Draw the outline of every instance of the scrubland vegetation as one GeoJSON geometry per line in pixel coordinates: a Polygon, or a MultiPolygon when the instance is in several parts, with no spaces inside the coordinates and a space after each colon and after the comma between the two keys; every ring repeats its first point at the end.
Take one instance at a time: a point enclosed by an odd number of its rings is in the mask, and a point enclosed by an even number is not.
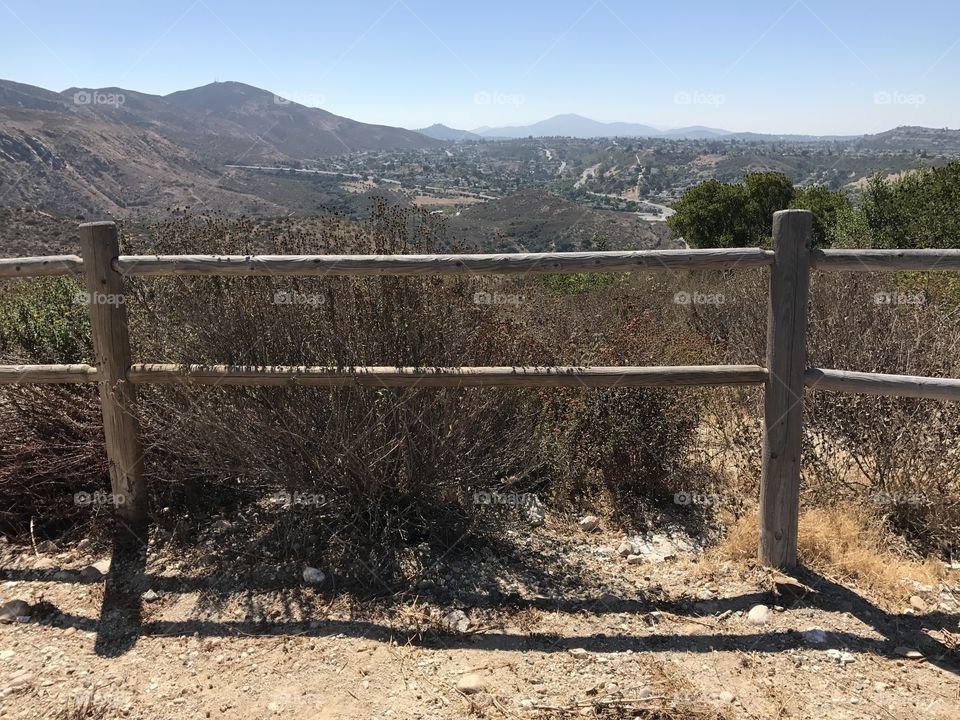
{"type": "MultiPolygon", "coordinates": [[[[475,493],[496,491],[534,497],[554,514],[595,512],[639,531],[675,515],[712,533],[753,514],[758,490],[761,420],[760,390],[536,389],[292,389],[174,386],[141,387],[139,405],[157,528],[175,541],[189,543],[191,529],[232,508],[254,513],[256,534],[281,557],[296,556],[367,587],[374,577],[398,579],[402,549],[425,542],[444,550],[525,522],[524,511],[492,513],[475,503],[475,493]],[[314,499],[309,507],[280,508],[271,500],[280,491],[314,499]],[[708,506],[676,504],[683,493],[718,498],[708,506]]],[[[168,278],[131,280],[128,304],[136,361],[262,364],[388,365],[617,365],[763,363],[767,273],[746,271],[505,278],[168,278]],[[477,292],[512,301],[478,304],[477,292]]],[[[808,508],[847,508],[908,555],[947,557],[959,550],[960,502],[957,448],[960,410],[943,402],[812,393],[805,398],[804,504],[808,508]]],[[[3,532],[18,537],[75,535],[100,529],[111,508],[76,504],[75,492],[109,491],[95,388],[41,386],[4,389],[0,410],[5,431],[0,443],[0,522],[3,532]]],[[[814,274],[808,356],[811,366],[957,377],[958,299],[952,276],[814,274]]],[[[781,176],[749,177],[743,186],[698,187],[680,202],[673,226],[694,238],[704,225],[731,228],[722,244],[765,244],[761,218],[781,204],[813,204],[821,243],[942,247],[957,226],[956,204],[949,201],[956,164],[893,183],[874,181],[856,207],[830,193],[793,189],[781,176]],[[716,205],[716,197],[739,196],[747,201],[716,205]]],[[[443,220],[424,212],[380,206],[362,225],[317,218],[266,222],[179,213],[149,229],[147,242],[124,236],[131,252],[218,253],[428,252],[444,243],[443,220]]],[[[74,280],[56,279],[6,284],[0,296],[0,352],[4,362],[90,362],[89,328],[74,280]]]]}

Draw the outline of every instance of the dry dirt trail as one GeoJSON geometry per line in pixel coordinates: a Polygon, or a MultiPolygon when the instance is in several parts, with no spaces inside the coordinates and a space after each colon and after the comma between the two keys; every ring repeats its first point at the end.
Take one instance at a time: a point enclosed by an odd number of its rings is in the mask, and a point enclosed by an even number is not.
{"type": "MultiPolygon", "coordinates": [[[[306,585],[301,568],[254,558],[247,566],[218,564],[163,549],[151,553],[137,597],[114,591],[101,575],[103,552],[90,547],[44,548],[38,557],[29,546],[2,545],[0,604],[22,599],[21,615],[0,626],[0,718],[220,718],[232,720],[263,718],[558,718],[591,717],[694,718],[931,719],[960,717],[960,679],[956,649],[960,572],[952,569],[940,585],[911,587],[913,607],[886,610],[856,590],[810,571],[799,577],[806,587],[749,564],[696,559],[698,543],[677,531],[628,539],[611,527],[583,533],[573,522],[548,525],[511,538],[514,550],[478,548],[468,556],[427,563],[413,591],[360,602],[328,586],[306,585]]],[[[215,540],[221,548],[244,541],[222,521],[215,540]]]]}

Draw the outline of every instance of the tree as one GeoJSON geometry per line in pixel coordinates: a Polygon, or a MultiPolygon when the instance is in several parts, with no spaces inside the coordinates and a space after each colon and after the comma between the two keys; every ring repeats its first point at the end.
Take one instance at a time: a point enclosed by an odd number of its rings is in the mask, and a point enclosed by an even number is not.
{"type": "Polygon", "coordinates": [[[762,244],[763,240],[771,237],[773,212],[789,208],[794,195],[794,187],[792,181],[782,173],[769,173],[751,173],[744,178],[744,185],[748,202],[747,216],[751,226],[748,231],[750,235],[756,241],[749,244],[762,244]]]}
{"type": "Polygon", "coordinates": [[[849,210],[849,203],[844,195],[819,186],[795,188],[789,178],[781,173],[755,173],[745,176],[743,183],[729,184],[709,180],[687,191],[674,206],[675,212],[667,221],[673,232],[692,246],[701,248],[758,246],[770,244],[773,212],[790,208],[810,209],[814,214],[813,243],[818,246],[829,244],[832,236],[832,228],[841,214],[849,210]]]}
{"type": "Polygon", "coordinates": [[[814,213],[813,224],[813,243],[815,247],[826,247],[834,243],[837,233],[837,228],[841,221],[851,210],[850,200],[843,193],[838,191],[832,192],[822,186],[795,187],[793,198],[789,205],[790,208],[805,209],[810,210],[814,213]]]}
{"type": "Polygon", "coordinates": [[[709,180],[688,190],[674,206],[675,214],[666,220],[674,234],[681,237],[691,246],[701,248],[734,247],[748,244],[747,199],[745,190],[742,186],[722,183],[716,180],[709,180]]]}

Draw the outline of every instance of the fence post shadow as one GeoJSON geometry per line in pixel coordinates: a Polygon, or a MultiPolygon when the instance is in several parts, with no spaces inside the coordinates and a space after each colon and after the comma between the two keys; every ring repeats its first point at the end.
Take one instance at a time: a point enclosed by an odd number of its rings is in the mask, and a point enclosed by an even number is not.
{"type": "Polygon", "coordinates": [[[956,626],[957,616],[941,612],[918,615],[893,614],[879,607],[860,594],[802,564],[779,570],[784,575],[794,579],[811,588],[814,592],[804,601],[819,608],[848,612],[859,621],[873,629],[889,644],[895,644],[894,651],[898,646],[921,650],[925,661],[945,672],[960,676],[960,657],[943,643],[927,634],[924,630],[942,631],[947,628],[956,626]],[[911,637],[909,642],[900,638],[911,637]]]}
{"type": "Polygon", "coordinates": [[[145,589],[146,580],[145,571],[148,547],[146,522],[142,522],[134,527],[119,520],[113,532],[111,564],[106,578],[94,650],[95,654],[102,657],[119,657],[132,649],[141,635],[142,627],[142,594],[145,589]]]}

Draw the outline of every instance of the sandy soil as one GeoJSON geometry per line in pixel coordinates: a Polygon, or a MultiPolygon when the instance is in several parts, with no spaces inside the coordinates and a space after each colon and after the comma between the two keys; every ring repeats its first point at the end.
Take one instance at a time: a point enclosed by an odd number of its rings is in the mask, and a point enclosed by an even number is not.
{"type": "MultiPolygon", "coordinates": [[[[591,717],[698,718],[956,718],[960,712],[960,658],[957,654],[960,572],[953,571],[940,587],[914,587],[914,608],[888,609],[840,583],[805,570],[793,581],[747,564],[698,560],[698,542],[677,532],[636,540],[649,550],[626,560],[622,534],[606,526],[589,533],[552,521],[530,533],[516,533],[509,551],[484,547],[424,563],[411,591],[361,601],[330,586],[304,584],[301,568],[254,559],[246,567],[217,565],[177,550],[151,552],[138,584],[119,561],[104,579],[90,564],[105,557],[92,547],[46,548],[37,556],[31,547],[2,545],[0,604],[19,598],[30,604],[30,616],[0,626],[0,718],[205,718],[546,718],[591,717]]],[[[214,547],[211,536],[197,539],[198,547],[214,547]]]]}

